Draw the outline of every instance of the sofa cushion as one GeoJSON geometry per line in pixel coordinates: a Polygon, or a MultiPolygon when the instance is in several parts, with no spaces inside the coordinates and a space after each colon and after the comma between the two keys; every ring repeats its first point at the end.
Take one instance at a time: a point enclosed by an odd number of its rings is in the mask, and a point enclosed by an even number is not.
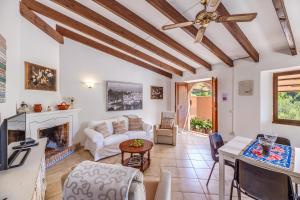
{"type": "Polygon", "coordinates": [[[114,134],[112,135],[111,135],[105,138],[104,141],[104,146],[112,145],[113,144],[120,143],[129,139],[128,135],[124,134],[114,134]]]}
{"type": "Polygon", "coordinates": [[[103,135],[103,137],[106,137],[110,135],[107,125],[107,123],[105,122],[103,122],[99,124],[95,127],[95,130],[103,135]]]}
{"type": "Polygon", "coordinates": [[[157,135],[161,136],[165,136],[172,137],[173,136],[173,132],[172,129],[158,129],[157,131],[157,135]]]}
{"type": "Polygon", "coordinates": [[[163,118],[161,124],[161,128],[164,129],[172,129],[174,125],[175,122],[173,118],[163,118]]]}
{"type": "Polygon", "coordinates": [[[128,130],[131,131],[143,130],[143,122],[141,118],[129,118],[129,123],[128,121],[129,126],[128,130]]]}
{"type": "Polygon", "coordinates": [[[115,134],[122,134],[126,132],[127,132],[127,130],[126,125],[124,120],[120,121],[116,121],[112,122],[114,133],[115,134]]]}

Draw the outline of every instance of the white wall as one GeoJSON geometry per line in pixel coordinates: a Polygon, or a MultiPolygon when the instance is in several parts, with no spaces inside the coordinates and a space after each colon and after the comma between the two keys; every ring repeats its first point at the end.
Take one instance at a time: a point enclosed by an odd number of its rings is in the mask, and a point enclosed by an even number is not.
{"type": "Polygon", "coordinates": [[[24,80],[25,78],[24,72],[25,70],[24,61],[26,61],[45,66],[57,69],[59,75],[59,44],[43,32],[30,23],[19,14],[19,1],[11,0],[1,0],[0,11],[0,34],[2,34],[6,40],[7,44],[7,86],[6,103],[0,104],[0,113],[3,118],[16,114],[16,105],[23,101],[31,105],[38,103],[42,103],[45,107],[48,105],[54,105],[60,101],[60,92],[53,92],[35,91],[25,90],[24,80]]]}
{"type": "Polygon", "coordinates": [[[91,120],[104,119],[127,114],[136,114],[144,118],[145,121],[152,124],[159,123],[161,111],[168,110],[170,109],[170,90],[171,80],[155,73],[114,57],[78,43],[71,40],[66,39],[64,44],[60,49],[61,92],[62,96],[73,96],[76,100],[75,106],[82,109],[80,116],[80,121],[85,122],[91,120]],[[106,112],[106,80],[113,81],[119,81],[139,83],[143,83],[143,110],[127,111],[118,111],[106,112]],[[164,100],[150,100],[150,87],[151,85],[164,87],[164,100]],[[81,82],[92,81],[97,82],[94,88],[90,89],[81,82]]]}
{"type": "Polygon", "coordinates": [[[17,11],[18,9],[18,1],[5,0],[1,0],[0,11],[0,34],[6,39],[7,51],[7,61],[6,65],[7,69],[6,71],[7,75],[6,96],[6,103],[0,103],[0,112],[2,120],[4,118],[14,114],[15,112],[15,108],[17,100],[19,97],[19,82],[21,75],[20,70],[19,72],[20,66],[19,53],[20,37],[20,30],[19,23],[20,19],[17,11]]]}
{"type": "Polygon", "coordinates": [[[171,108],[175,110],[175,82],[179,82],[191,80],[197,80],[201,79],[214,77],[218,78],[218,107],[219,123],[218,121],[219,131],[224,134],[224,139],[226,140],[230,139],[233,131],[233,117],[232,113],[233,103],[233,90],[232,86],[233,76],[233,69],[223,65],[224,64],[218,64],[220,65],[215,65],[213,70],[209,71],[205,69],[198,70],[196,74],[184,73],[184,76],[181,78],[174,78],[171,91],[172,93],[172,104],[171,108]],[[227,95],[228,99],[227,101],[222,101],[222,97],[223,93],[227,95]]]}
{"type": "Polygon", "coordinates": [[[295,69],[295,67],[300,66],[300,55],[294,56],[277,52],[272,52],[274,53],[261,54],[261,59],[259,63],[254,63],[250,61],[240,61],[236,63],[234,84],[236,93],[235,94],[235,98],[234,111],[235,115],[234,130],[237,135],[253,137],[258,133],[262,131],[270,130],[270,129],[278,133],[278,135],[289,138],[293,145],[300,146],[300,127],[295,126],[274,124],[271,123],[272,115],[272,100],[270,99],[272,91],[272,80],[270,76],[266,75],[267,71],[274,70],[279,71],[295,69]],[[242,80],[254,80],[254,95],[250,97],[242,97],[237,94],[238,88],[238,82],[242,80]]]}
{"type": "MultiPolygon", "coordinates": [[[[59,89],[59,78],[57,83],[57,92],[50,91],[30,90],[25,90],[24,82],[25,78],[24,74],[25,70],[24,63],[26,61],[43,66],[55,69],[57,70],[57,75],[59,76],[59,43],[53,39],[22,17],[20,27],[21,28],[20,33],[21,37],[20,50],[20,69],[22,75],[20,81],[20,100],[32,105],[36,103],[42,103],[44,110],[49,105],[53,107],[61,101],[59,89]]],[[[49,21],[46,22],[54,28],[54,23],[49,21]]]]}
{"type": "MultiPolygon", "coordinates": [[[[277,71],[291,70],[300,66],[300,55],[294,56],[278,52],[271,52],[269,53],[260,53],[260,62],[256,63],[249,59],[235,61],[235,68],[230,68],[221,64],[219,65],[215,65],[213,71],[209,72],[205,70],[199,70],[196,75],[185,74],[184,78],[175,79],[175,81],[182,81],[199,79],[214,76],[219,79],[219,104],[218,108],[219,112],[219,130],[223,135],[226,141],[235,135],[239,135],[253,138],[259,133],[265,131],[274,131],[280,136],[286,137],[290,139],[293,145],[300,146],[300,127],[287,125],[272,124],[272,77],[271,73],[276,70],[277,71]],[[254,80],[254,94],[251,96],[238,96],[238,83],[243,80],[254,80]],[[229,102],[221,102],[222,93],[226,93],[229,94],[229,102]]],[[[175,100],[175,95],[173,91],[172,98],[172,108],[174,108],[175,100]]]]}

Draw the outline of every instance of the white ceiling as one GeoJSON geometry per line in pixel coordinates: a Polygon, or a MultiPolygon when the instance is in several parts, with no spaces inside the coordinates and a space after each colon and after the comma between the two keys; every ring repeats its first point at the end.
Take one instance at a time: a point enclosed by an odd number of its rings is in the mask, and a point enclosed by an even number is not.
{"type": "MultiPolygon", "coordinates": [[[[252,12],[257,12],[258,16],[254,21],[245,23],[239,23],[240,27],[259,53],[265,52],[281,51],[289,48],[285,37],[282,31],[281,27],[271,0],[223,0],[222,2],[230,13],[234,14],[252,12]]],[[[167,51],[189,64],[197,68],[201,66],[190,59],[180,54],[132,25],[90,0],[77,0],[81,3],[136,34],[141,37],[167,51]]],[[[206,32],[206,36],[212,41],[229,56],[233,59],[249,56],[225,28],[222,24],[212,22],[206,32]]],[[[161,28],[161,26],[172,22],[144,0],[117,0],[122,4],[153,25],[157,28],[161,28]]],[[[194,42],[193,38],[180,29],[165,31],[165,33],[196,54],[207,61],[212,64],[216,64],[222,61],[203,46],[194,42]]],[[[165,62],[180,69],[181,68],[129,41],[65,9],[48,0],[41,0],[39,1],[67,15],[123,42],[165,62]]],[[[299,13],[300,4],[300,0],[285,0],[287,12],[289,17],[296,42],[296,45],[300,46],[300,11],[299,13]]],[[[200,0],[167,0],[172,5],[189,20],[193,20],[194,16],[204,7],[200,4],[200,0]]]]}

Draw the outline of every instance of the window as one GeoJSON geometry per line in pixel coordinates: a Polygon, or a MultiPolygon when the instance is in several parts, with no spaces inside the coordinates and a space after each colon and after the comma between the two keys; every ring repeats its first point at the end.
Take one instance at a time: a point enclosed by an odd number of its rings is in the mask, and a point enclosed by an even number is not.
{"type": "Polygon", "coordinates": [[[300,70],[293,71],[278,73],[273,73],[273,123],[285,124],[294,125],[300,126],[300,70]]]}

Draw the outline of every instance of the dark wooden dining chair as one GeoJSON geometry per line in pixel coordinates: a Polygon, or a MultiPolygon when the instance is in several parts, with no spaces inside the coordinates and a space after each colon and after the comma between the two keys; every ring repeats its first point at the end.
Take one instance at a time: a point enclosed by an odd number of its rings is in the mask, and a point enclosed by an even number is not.
{"type": "MultiPolygon", "coordinates": [[[[275,142],[275,143],[284,145],[291,146],[291,143],[289,139],[282,137],[277,137],[277,138],[275,142]]],[[[256,138],[257,139],[260,137],[264,137],[264,134],[258,134],[256,138]]]]}
{"type": "Polygon", "coordinates": [[[236,188],[238,192],[238,199],[241,200],[241,193],[242,193],[252,198],[259,200],[296,200],[297,196],[294,192],[292,182],[290,177],[284,174],[272,171],[255,166],[241,160],[237,159],[235,165],[235,170],[234,179],[231,185],[230,199],[232,200],[233,188],[236,188]]]}
{"type": "MultiPolygon", "coordinates": [[[[282,137],[277,137],[276,141],[275,142],[275,143],[284,145],[291,146],[291,143],[289,139],[282,137]]],[[[298,195],[298,184],[295,184],[295,190],[298,195]]],[[[258,134],[256,138],[258,139],[260,137],[264,137],[264,135],[262,134],[258,134]]]]}
{"type": "MultiPolygon", "coordinates": [[[[219,162],[219,158],[218,149],[224,145],[224,142],[221,135],[218,133],[211,133],[209,136],[210,145],[211,151],[211,156],[214,162],[213,166],[210,172],[209,177],[207,181],[206,185],[208,185],[212,174],[216,164],[217,163],[219,162]]],[[[229,161],[225,161],[225,165],[232,167],[234,170],[234,163],[233,163],[229,161]]]]}

